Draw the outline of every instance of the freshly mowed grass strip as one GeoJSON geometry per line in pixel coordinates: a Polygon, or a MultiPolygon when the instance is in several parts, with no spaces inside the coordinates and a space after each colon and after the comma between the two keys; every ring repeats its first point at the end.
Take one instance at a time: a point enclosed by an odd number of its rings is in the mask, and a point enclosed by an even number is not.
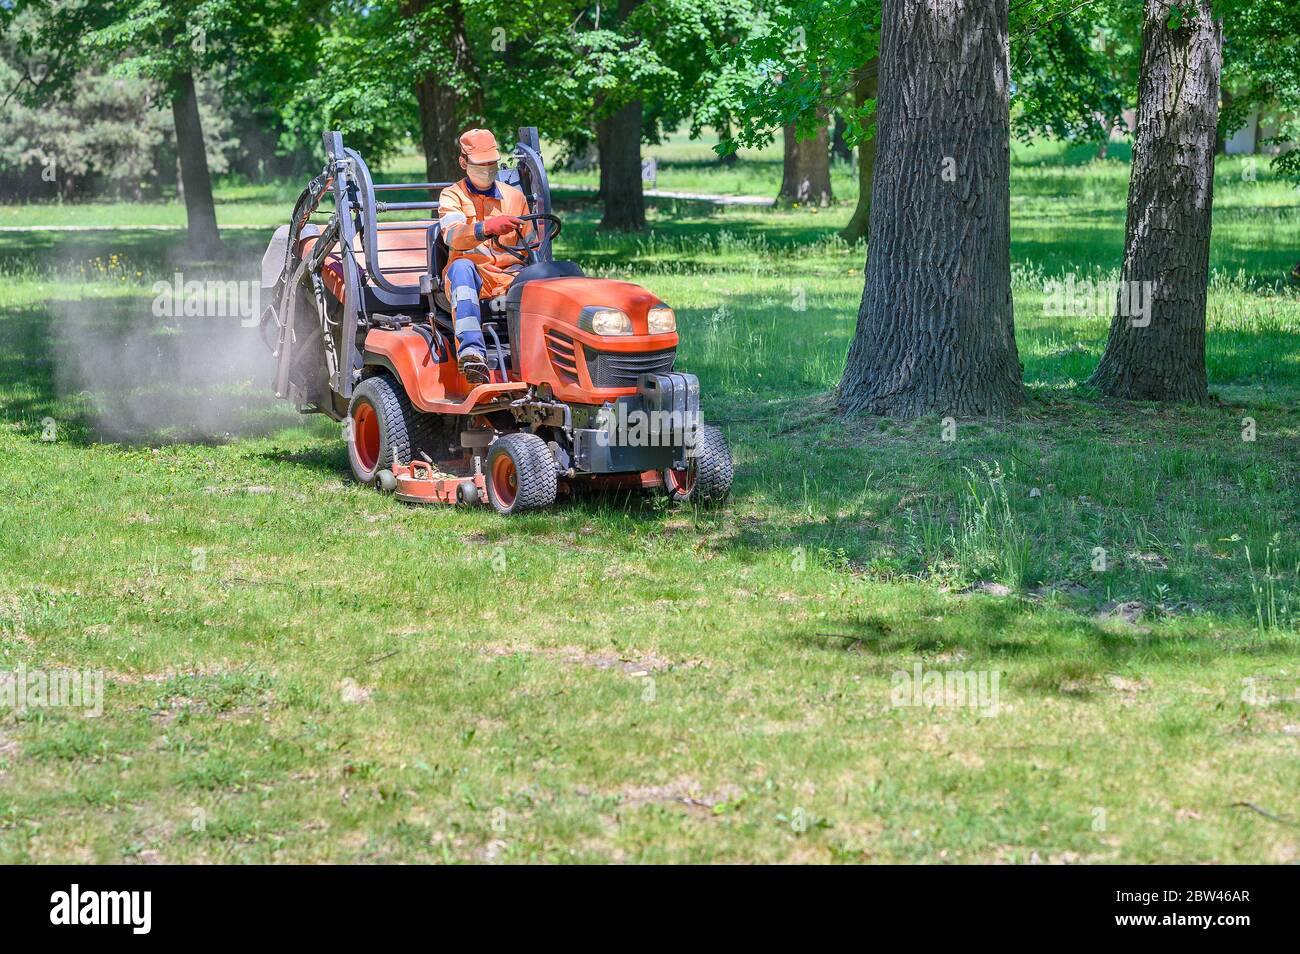
{"type": "MultiPolygon", "coordinates": [[[[726,429],[738,466],[733,502],[719,514],[670,509],[652,498],[585,498],[509,522],[487,511],[407,508],[350,484],[338,427],[271,402],[253,374],[218,389],[230,426],[191,443],[194,380],[172,367],[188,350],[218,360],[218,337],[253,333],[185,320],[150,323],[118,386],[84,394],[67,375],[69,347],[121,337],[150,313],[151,283],[174,272],[165,235],[0,237],[0,554],[0,667],[103,669],[108,677],[102,718],[40,708],[0,713],[0,861],[443,861],[496,860],[1160,861],[1295,862],[1300,841],[1296,623],[1300,454],[1300,304],[1278,280],[1295,208],[1282,202],[1262,227],[1222,217],[1253,183],[1229,180],[1218,190],[1208,357],[1216,404],[1188,409],[1105,403],[1082,386],[1105,342],[1106,318],[1043,314],[1044,281],[1066,273],[1111,278],[1122,242],[1123,215],[1080,233],[1079,178],[1099,170],[1028,157],[1015,174],[1047,180],[1033,207],[1015,203],[1017,330],[1031,401],[1008,422],[958,421],[950,442],[941,421],[839,420],[825,397],[838,379],[861,291],[862,251],[834,241],[832,215],[661,207],[651,237],[596,236],[594,206],[571,206],[565,242],[590,273],[633,276],[677,306],[683,332],[680,365],[701,375],[707,416],[726,429]],[[902,705],[894,675],[916,667],[999,679],[996,706],[902,705]],[[43,417],[57,422],[57,442],[40,441],[43,417]]],[[[1123,209],[1123,177],[1106,174],[1092,208],[1123,209]]],[[[240,259],[257,260],[265,237],[255,230],[227,236],[240,259]]]]}

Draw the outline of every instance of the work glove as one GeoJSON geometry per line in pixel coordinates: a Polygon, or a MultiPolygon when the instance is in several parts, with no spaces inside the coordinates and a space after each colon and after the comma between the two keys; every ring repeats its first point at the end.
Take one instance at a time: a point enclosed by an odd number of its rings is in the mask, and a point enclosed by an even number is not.
{"type": "Polygon", "coordinates": [[[492,236],[500,237],[518,229],[523,222],[519,217],[507,215],[497,215],[486,218],[482,224],[482,232],[485,237],[492,236]]]}

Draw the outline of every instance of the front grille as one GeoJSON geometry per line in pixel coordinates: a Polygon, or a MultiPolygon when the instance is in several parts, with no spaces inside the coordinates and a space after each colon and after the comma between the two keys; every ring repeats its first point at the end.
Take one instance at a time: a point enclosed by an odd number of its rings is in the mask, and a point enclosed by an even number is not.
{"type": "Polygon", "coordinates": [[[547,330],[545,337],[549,356],[553,365],[563,381],[573,384],[577,382],[577,371],[574,344],[570,337],[554,330],[547,330]]]}
{"type": "Polygon", "coordinates": [[[672,370],[675,358],[675,348],[652,352],[627,353],[613,352],[600,352],[587,348],[586,353],[587,366],[594,388],[623,388],[636,386],[639,375],[647,373],[666,373],[672,370]]]}

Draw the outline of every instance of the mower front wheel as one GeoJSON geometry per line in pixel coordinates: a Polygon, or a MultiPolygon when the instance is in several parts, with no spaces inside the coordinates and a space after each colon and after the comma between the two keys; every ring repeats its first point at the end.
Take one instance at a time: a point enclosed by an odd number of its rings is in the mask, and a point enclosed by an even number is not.
{"type": "Polygon", "coordinates": [[[488,455],[486,481],[489,499],[499,514],[508,515],[520,511],[547,507],[555,503],[557,491],[557,472],[555,459],[546,443],[537,435],[529,433],[512,433],[500,437],[492,444],[488,455]]]}
{"type": "Polygon", "coordinates": [[[349,462],[354,475],[359,482],[372,487],[382,480],[381,474],[397,464],[409,463],[411,455],[409,430],[413,415],[409,400],[399,385],[386,376],[381,375],[365,379],[357,386],[351,399],[346,431],[349,462]]]}
{"type": "Polygon", "coordinates": [[[684,469],[666,469],[663,474],[665,491],[674,503],[693,503],[703,506],[714,506],[722,503],[728,496],[734,475],[734,469],[728,445],[722,431],[711,425],[701,425],[696,434],[695,445],[684,469]]]}

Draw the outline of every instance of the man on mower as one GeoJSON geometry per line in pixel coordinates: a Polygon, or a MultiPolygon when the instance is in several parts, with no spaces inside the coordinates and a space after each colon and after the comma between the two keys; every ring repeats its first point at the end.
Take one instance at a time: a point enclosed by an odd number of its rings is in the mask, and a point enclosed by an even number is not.
{"type": "Polygon", "coordinates": [[[497,180],[500,157],[495,136],[487,129],[470,129],[459,137],[460,154],[459,163],[467,177],[442,190],[439,199],[440,232],[451,254],[442,279],[453,310],[458,365],[462,374],[473,385],[490,380],[481,325],[480,300],[494,298],[507,290],[522,264],[518,258],[495,248],[491,242],[493,235],[509,244],[520,244],[520,226],[526,226],[519,217],[529,213],[527,201],[519,188],[497,180]]]}

